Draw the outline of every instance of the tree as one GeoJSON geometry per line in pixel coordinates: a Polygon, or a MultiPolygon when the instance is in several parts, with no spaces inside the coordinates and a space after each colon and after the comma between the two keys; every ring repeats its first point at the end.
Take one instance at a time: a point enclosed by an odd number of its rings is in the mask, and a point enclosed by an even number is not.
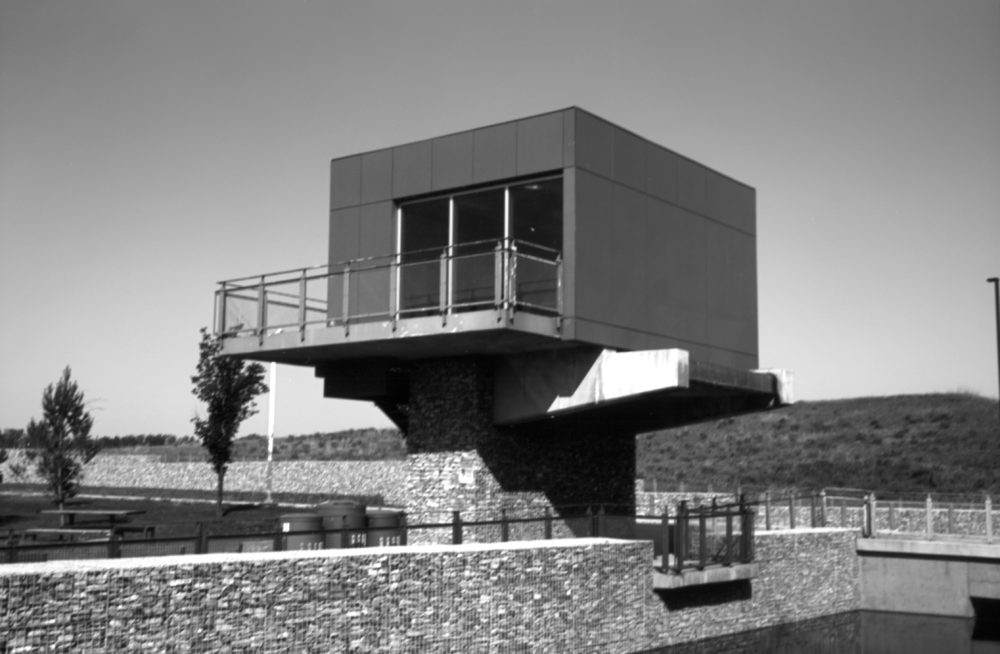
{"type": "Polygon", "coordinates": [[[39,422],[32,418],[24,434],[25,454],[28,461],[35,464],[37,472],[44,480],[56,503],[62,508],[65,501],[77,494],[83,473],[83,466],[92,459],[99,449],[96,443],[90,436],[93,419],[85,407],[84,395],[75,381],[71,381],[71,368],[67,366],[58,382],[47,386],[42,395],[42,418],[39,422]]]}
{"type": "Polygon", "coordinates": [[[232,455],[233,441],[242,422],[257,412],[255,398],[269,390],[264,382],[265,369],[260,363],[247,363],[238,359],[221,355],[222,340],[209,334],[206,329],[202,327],[197,374],[192,377],[193,394],[207,405],[207,417],[203,419],[197,415],[192,419],[195,434],[207,451],[208,459],[217,477],[217,511],[221,518],[222,510],[224,476],[232,455]]]}

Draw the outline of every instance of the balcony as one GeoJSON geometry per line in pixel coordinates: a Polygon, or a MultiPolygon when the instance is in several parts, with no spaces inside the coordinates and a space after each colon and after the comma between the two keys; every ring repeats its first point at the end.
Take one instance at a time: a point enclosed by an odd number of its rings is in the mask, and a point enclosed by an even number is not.
{"type": "Polygon", "coordinates": [[[313,365],[327,360],[377,356],[408,358],[462,354],[519,352],[549,345],[559,337],[563,312],[562,261],[559,251],[527,242],[507,238],[457,244],[441,249],[419,250],[222,281],[215,293],[214,333],[224,339],[224,353],[254,359],[313,365]]]}

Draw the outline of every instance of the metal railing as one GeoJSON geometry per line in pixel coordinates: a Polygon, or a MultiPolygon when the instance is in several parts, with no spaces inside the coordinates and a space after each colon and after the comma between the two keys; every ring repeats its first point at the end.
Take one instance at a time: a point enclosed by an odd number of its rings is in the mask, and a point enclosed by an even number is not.
{"type": "Polygon", "coordinates": [[[307,329],[340,326],[349,331],[351,323],[384,320],[393,324],[404,318],[437,315],[445,319],[453,313],[485,309],[527,311],[558,317],[562,315],[562,260],[560,252],[530,242],[506,239],[457,244],[440,249],[414,251],[347,261],[332,265],[320,265],[222,281],[215,293],[214,334],[222,336],[263,336],[295,328],[303,341],[307,329]]]}
{"type": "Polygon", "coordinates": [[[108,536],[86,539],[88,532],[80,531],[81,540],[40,541],[27,539],[21,534],[10,532],[5,543],[0,542],[0,563],[44,562],[58,560],[97,559],[220,553],[331,549],[416,544],[462,544],[466,542],[500,542],[612,536],[620,535],[622,521],[634,522],[635,517],[617,513],[614,508],[601,505],[547,510],[540,514],[519,516],[515,511],[501,510],[497,518],[468,520],[458,511],[453,511],[443,520],[409,523],[405,514],[400,513],[398,525],[373,525],[336,528],[321,527],[316,529],[284,529],[280,517],[273,529],[255,529],[242,533],[213,533],[200,523],[194,524],[187,534],[167,537],[125,538],[126,531],[120,528],[108,529],[108,536]]]}
{"type": "Polygon", "coordinates": [[[685,500],[680,503],[675,515],[671,517],[666,511],[662,518],[663,539],[668,545],[667,550],[668,556],[664,558],[663,567],[678,573],[687,568],[701,570],[710,565],[730,566],[736,563],[750,563],[754,556],[754,510],[743,499],[737,504],[718,504],[714,501],[709,505],[690,508],[685,500]]]}

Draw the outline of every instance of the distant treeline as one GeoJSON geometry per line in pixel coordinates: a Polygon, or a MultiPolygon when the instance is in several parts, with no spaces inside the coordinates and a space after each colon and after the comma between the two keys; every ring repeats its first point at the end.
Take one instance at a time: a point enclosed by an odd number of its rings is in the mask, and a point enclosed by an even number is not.
{"type": "MultiPolygon", "coordinates": [[[[369,428],[275,437],[273,459],[278,460],[369,460],[402,459],[406,453],[403,437],[397,430],[369,428]]],[[[106,436],[98,436],[93,439],[102,451],[111,454],[148,454],[161,455],[166,460],[202,460],[205,452],[195,437],[161,433],[106,436]]],[[[259,434],[251,434],[234,440],[233,461],[265,460],[267,456],[267,437],[259,434]]],[[[19,448],[24,433],[24,429],[2,429],[0,433],[0,448],[19,448]]]]}

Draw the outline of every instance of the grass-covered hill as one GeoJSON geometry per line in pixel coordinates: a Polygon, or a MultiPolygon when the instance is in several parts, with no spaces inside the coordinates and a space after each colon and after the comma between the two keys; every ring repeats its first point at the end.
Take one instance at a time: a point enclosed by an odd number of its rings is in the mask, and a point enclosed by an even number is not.
{"type": "MultiPolygon", "coordinates": [[[[985,491],[1000,495],[1000,431],[996,400],[958,393],[803,402],[767,411],[641,435],[637,437],[637,476],[658,481],[658,488],[675,488],[733,490],[739,485],[746,489],[846,487],[893,491],[981,493],[985,491]]],[[[331,460],[398,459],[405,456],[405,442],[395,430],[363,429],[276,438],[275,460],[331,460]]],[[[193,438],[149,436],[101,439],[105,453],[137,453],[158,455],[165,461],[204,461],[205,453],[193,438]]],[[[254,435],[238,439],[234,445],[234,461],[266,459],[266,437],[254,435]]]]}
{"type": "Polygon", "coordinates": [[[997,401],[969,394],[960,393],[880,397],[804,402],[755,414],[730,418],[640,435],[637,442],[637,476],[658,480],[660,487],[704,487],[710,484],[717,489],[743,487],[796,487],[800,488],[843,487],[879,489],[887,491],[1000,492],[1000,424],[997,401]]]}

